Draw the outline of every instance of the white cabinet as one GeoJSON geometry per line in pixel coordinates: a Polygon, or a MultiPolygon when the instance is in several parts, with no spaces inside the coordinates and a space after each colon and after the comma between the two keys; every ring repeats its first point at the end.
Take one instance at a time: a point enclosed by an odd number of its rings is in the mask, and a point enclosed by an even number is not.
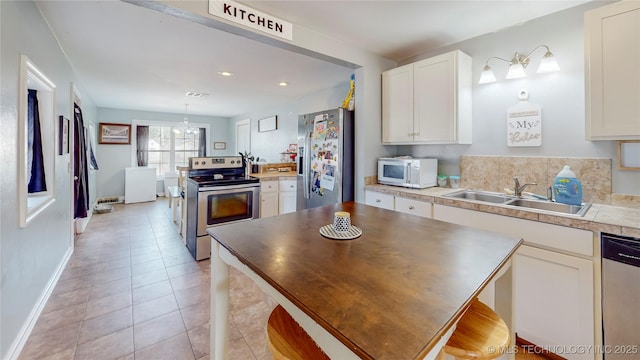
{"type": "Polygon", "coordinates": [[[369,205],[390,210],[394,210],[394,196],[388,194],[365,190],[365,204],[369,205]]]}
{"type": "Polygon", "coordinates": [[[586,140],[627,140],[640,139],[640,59],[640,1],[621,1],[613,4],[597,8],[585,13],[585,69],[586,91],[586,140]]]}
{"type": "Polygon", "coordinates": [[[383,143],[410,143],[414,142],[414,126],[413,105],[414,101],[413,80],[413,64],[409,64],[383,72],[382,77],[382,107],[383,143]]]}
{"type": "Polygon", "coordinates": [[[124,200],[125,204],[152,201],[156,201],[156,168],[144,167],[130,167],[125,169],[125,196],[124,200]]]}
{"type": "Polygon", "coordinates": [[[279,214],[283,214],[297,211],[296,210],[297,182],[297,180],[284,179],[279,181],[279,214]]]}
{"type": "Polygon", "coordinates": [[[261,184],[260,195],[260,216],[261,218],[278,215],[279,200],[278,195],[278,189],[279,185],[278,180],[262,180],[260,186],[261,184]]]}
{"type": "MultiPolygon", "coordinates": [[[[575,344],[590,346],[594,346],[596,324],[594,302],[595,295],[594,284],[594,240],[592,232],[584,230],[470,210],[434,204],[433,209],[434,219],[450,222],[522,238],[524,242],[512,259],[513,269],[512,276],[513,320],[512,331],[525,340],[552,350],[575,344]]],[[[558,354],[570,360],[577,359],[594,359],[594,352],[586,354],[563,353],[558,354]]]]}
{"type": "Polygon", "coordinates": [[[471,137],[472,96],[471,91],[471,57],[458,50],[382,72],[382,105],[383,143],[388,144],[471,144],[471,137]]]}
{"type": "MultiPolygon", "coordinates": [[[[571,344],[594,345],[594,320],[593,265],[592,261],[528,246],[521,246],[513,258],[513,287],[515,303],[514,326],[518,336],[544,348],[551,349],[561,349],[571,344]]],[[[560,354],[569,360],[578,359],[594,359],[594,353],[579,354],[570,352],[560,354]]]]}
{"type": "Polygon", "coordinates": [[[296,211],[297,183],[297,179],[279,179],[281,180],[275,179],[266,179],[261,181],[260,208],[260,217],[262,218],[296,211]]]}
{"type": "Polygon", "coordinates": [[[432,218],[432,203],[418,200],[399,197],[395,197],[395,211],[423,217],[428,218],[432,218]]]}
{"type": "Polygon", "coordinates": [[[429,202],[413,199],[405,198],[384,193],[377,192],[369,190],[365,190],[365,203],[368,205],[409,214],[428,218],[432,218],[432,204],[429,202]]]}

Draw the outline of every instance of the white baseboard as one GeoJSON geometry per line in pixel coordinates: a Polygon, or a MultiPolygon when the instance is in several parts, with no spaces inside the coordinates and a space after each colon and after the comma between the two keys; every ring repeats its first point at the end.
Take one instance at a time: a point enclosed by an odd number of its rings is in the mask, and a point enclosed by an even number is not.
{"type": "Polygon", "coordinates": [[[8,360],[17,360],[27,341],[37,321],[53,291],[73,252],[73,247],[70,247],[53,275],[50,279],[48,283],[22,327],[16,338],[9,349],[8,354],[8,360]]]}

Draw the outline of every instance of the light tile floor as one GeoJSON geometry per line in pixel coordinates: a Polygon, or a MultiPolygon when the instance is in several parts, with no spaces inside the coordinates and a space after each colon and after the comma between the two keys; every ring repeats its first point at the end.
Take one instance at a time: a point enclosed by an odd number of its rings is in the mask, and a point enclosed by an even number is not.
{"type": "MultiPolygon", "coordinates": [[[[30,336],[20,356],[21,360],[30,359],[209,359],[210,260],[196,262],[187,251],[172,220],[173,214],[165,197],[153,202],[123,205],[118,203],[110,214],[94,214],[86,229],[75,241],[75,250],[30,336]]],[[[230,359],[254,360],[271,359],[266,342],[266,320],[275,303],[257,288],[248,278],[231,268],[230,274],[231,300],[231,316],[230,359]]]]}
{"type": "MultiPolygon", "coordinates": [[[[20,360],[113,359],[138,359],[169,360],[209,359],[210,260],[196,262],[187,251],[172,220],[173,214],[165,197],[153,202],[115,206],[111,214],[94,214],[86,230],[76,240],[74,253],[55,288],[21,354],[20,360]]],[[[230,358],[241,360],[264,360],[272,358],[267,347],[265,325],[275,303],[242,274],[230,268],[230,301],[231,313],[230,358]]],[[[519,352],[515,357],[519,360],[535,360],[544,358],[519,352]]]]}

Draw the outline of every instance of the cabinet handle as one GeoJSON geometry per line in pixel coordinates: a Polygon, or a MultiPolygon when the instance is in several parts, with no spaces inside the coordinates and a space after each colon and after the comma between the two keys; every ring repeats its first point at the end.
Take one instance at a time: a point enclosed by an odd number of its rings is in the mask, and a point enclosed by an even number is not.
{"type": "Polygon", "coordinates": [[[376,199],[376,203],[380,203],[382,201],[380,199],[376,199]]]}
{"type": "Polygon", "coordinates": [[[414,210],[415,209],[414,206],[409,206],[409,210],[414,210]]]}
{"type": "Polygon", "coordinates": [[[290,188],[294,188],[294,186],[292,185],[290,185],[290,188]]]}

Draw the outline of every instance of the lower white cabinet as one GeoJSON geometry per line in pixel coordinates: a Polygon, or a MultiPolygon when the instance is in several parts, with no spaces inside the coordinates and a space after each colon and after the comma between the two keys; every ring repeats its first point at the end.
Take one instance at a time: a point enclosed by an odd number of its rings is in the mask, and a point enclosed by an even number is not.
{"type": "Polygon", "coordinates": [[[278,180],[261,180],[260,199],[260,216],[261,218],[273,216],[278,215],[279,204],[279,200],[278,195],[279,195],[278,188],[279,187],[278,180]]]}
{"type": "Polygon", "coordinates": [[[368,205],[409,214],[415,215],[427,218],[432,218],[432,203],[419,200],[400,197],[389,194],[366,190],[365,191],[365,203],[368,205]]]}
{"type": "Polygon", "coordinates": [[[279,214],[283,214],[297,211],[296,210],[297,182],[296,179],[291,180],[287,179],[288,180],[279,180],[279,214]]]}
{"type": "Polygon", "coordinates": [[[593,349],[581,354],[578,348],[569,348],[573,345],[586,349],[595,344],[595,331],[596,327],[595,309],[593,233],[589,231],[562,226],[442,205],[434,203],[432,215],[435,219],[495,232],[524,239],[524,243],[516,252],[512,259],[512,293],[513,309],[511,330],[521,338],[570,360],[585,359],[593,360],[598,355],[593,349]]]}
{"type": "Polygon", "coordinates": [[[432,218],[432,204],[428,202],[418,200],[399,197],[395,197],[395,211],[423,217],[428,218],[432,218]]]}
{"type": "Polygon", "coordinates": [[[515,254],[513,262],[513,287],[515,303],[514,323],[515,331],[521,338],[550,350],[557,349],[558,355],[568,359],[595,359],[593,350],[583,354],[570,350],[569,345],[594,345],[594,308],[593,267],[592,261],[551,251],[524,245],[515,254]]]}
{"type": "Polygon", "coordinates": [[[260,217],[262,218],[296,211],[297,181],[296,179],[268,179],[261,181],[260,206],[260,217]]]}
{"type": "Polygon", "coordinates": [[[365,191],[365,204],[369,205],[390,210],[394,210],[394,196],[389,194],[382,193],[366,190],[365,191]]]}

